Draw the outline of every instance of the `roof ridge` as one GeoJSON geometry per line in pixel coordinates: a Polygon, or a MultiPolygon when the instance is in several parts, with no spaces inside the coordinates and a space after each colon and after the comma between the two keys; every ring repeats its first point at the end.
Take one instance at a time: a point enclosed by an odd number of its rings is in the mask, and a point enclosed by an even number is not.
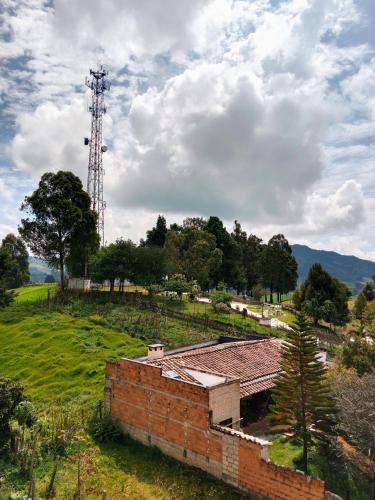
{"type": "Polygon", "coordinates": [[[187,357],[197,356],[205,353],[210,352],[240,347],[244,345],[255,344],[267,342],[270,342],[274,339],[270,339],[248,340],[240,340],[237,342],[231,342],[219,344],[214,345],[187,351],[177,354],[169,356],[165,356],[164,359],[179,359],[187,357]]]}

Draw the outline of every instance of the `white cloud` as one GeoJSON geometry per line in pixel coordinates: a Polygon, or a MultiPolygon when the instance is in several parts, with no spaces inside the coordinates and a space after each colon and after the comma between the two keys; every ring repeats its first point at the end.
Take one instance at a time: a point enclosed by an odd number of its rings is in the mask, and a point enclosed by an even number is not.
{"type": "Polygon", "coordinates": [[[124,182],[116,184],[113,190],[118,204],[168,211],[195,212],[207,215],[216,213],[224,217],[244,217],[250,220],[269,222],[289,217],[298,219],[306,192],[321,175],[324,167],[321,146],[329,120],[329,105],[313,93],[305,93],[304,89],[289,88],[289,93],[267,93],[263,81],[254,75],[248,65],[210,64],[199,64],[167,82],[165,88],[159,92],[153,89],[134,99],[129,116],[131,127],[133,151],[128,157],[117,158],[112,175],[120,175],[124,182]]]}
{"type": "Polygon", "coordinates": [[[38,106],[34,112],[19,114],[17,122],[19,130],[11,145],[11,154],[16,164],[19,168],[37,178],[46,171],[71,170],[85,178],[84,165],[87,169],[87,150],[83,145],[83,139],[89,129],[89,115],[84,108],[82,99],[74,99],[71,104],[58,106],[52,102],[47,102],[38,106]]]}
{"type": "Polygon", "coordinates": [[[363,191],[360,184],[353,180],[348,180],[335,192],[326,196],[316,193],[308,198],[306,208],[306,218],[308,226],[311,231],[320,232],[331,231],[350,230],[362,223],[365,219],[365,208],[363,191]]]}
{"type": "Polygon", "coordinates": [[[88,153],[81,140],[89,134],[89,121],[82,81],[89,67],[98,62],[109,63],[112,73],[113,87],[107,98],[109,115],[104,122],[104,134],[110,148],[105,157],[105,196],[108,203],[107,226],[110,239],[124,234],[138,239],[159,212],[165,212],[174,220],[187,214],[218,215],[227,221],[239,217],[248,228],[258,228],[262,234],[284,230],[287,235],[318,241],[318,236],[351,231],[352,244],[359,248],[354,237],[365,224],[366,207],[374,208],[363,200],[373,192],[371,141],[373,133],[374,94],[371,85],[374,65],[369,44],[339,44],[347,29],[364,20],[354,0],[289,0],[277,3],[266,0],[93,0],[57,0],[52,4],[37,0],[6,0],[2,31],[10,40],[0,46],[0,54],[5,60],[7,81],[0,80],[1,101],[14,119],[16,131],[6,152],[17,168],[36,179],[46,170],[70,169],[79,174],[85,185],[88,153]]]}

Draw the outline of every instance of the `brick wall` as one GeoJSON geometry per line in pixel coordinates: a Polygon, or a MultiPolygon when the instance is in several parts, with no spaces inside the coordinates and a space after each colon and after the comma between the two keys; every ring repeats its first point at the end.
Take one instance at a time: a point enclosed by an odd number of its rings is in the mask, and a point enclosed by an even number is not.
{"type": "Polygon", "coordinates": [[[280,500],[320,500],[324,498],[324,483],[320,481],[268,462],[268,443],[246,435],[239,431],[225,428],[211,423],[222,417],[235,419],[240,406],[235,401],[234,394],[239,394],[239,386],[237,382],[208,388],[195,384],[162,376],[160,368],[126,359],[120,361],[107,363],[105,394],[105,404],[107,412],[120,423],[124,432],[148,446],[156,446],[162,451],[180,461],[200,468],[244,491],[263,497],[280,500]],[[220,395],[227,403],[221,404],[220,395]]]}

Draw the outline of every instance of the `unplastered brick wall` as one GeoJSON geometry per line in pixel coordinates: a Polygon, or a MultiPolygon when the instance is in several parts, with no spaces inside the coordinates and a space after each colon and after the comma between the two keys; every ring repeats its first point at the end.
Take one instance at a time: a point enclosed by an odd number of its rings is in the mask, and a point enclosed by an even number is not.
{"type": "Polygon", "coordinates": [[[222,462],[222,449],[221,436],[217,436],[209,432],[209,393],[204,387],[191,383],[182,383],[174,379],[162,376],[160,368],[128,360],[120,360],[119,362],[107,364],[106,396],[106,409],[121,425],[124,431],[136,439],[147,445],[156,446],[169,455],[179,460],[206,470],[216,476],[221,478],[222,462]]]}
{"type": "Polygon", "coordinates": [[[239,394],[239,385],[232,382],[211,388],[206,388],[199,385],[163,376],[160,368],[133,360],[123,359],[119,361],[107,363],[105,393],[105,401],[106,411],[120,423],[124,432],[148,446],[156,446],[162,451],[180,461],[198,467],[231,484],[240,489],[263,498],[290,500],[320,500],[324,498],[324,482],[273,464],[268,461],[268,450],[269,444],[246,435],[241,432],[215,425],[219,417],[237,419],[239,407],[234,398],[235,393],[239,394]],[[220,393],[231,407],[226,410],[220,402],[220,393]]]}

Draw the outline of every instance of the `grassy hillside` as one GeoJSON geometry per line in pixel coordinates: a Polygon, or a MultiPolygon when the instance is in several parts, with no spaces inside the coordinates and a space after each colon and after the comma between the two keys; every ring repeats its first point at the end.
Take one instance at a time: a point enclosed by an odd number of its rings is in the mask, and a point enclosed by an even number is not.
{"type": "Polygon", "coordinates": [[[21,303],[34,303],[40,300],[46,299],[48,295],[48,290],[51,295],[55,292],[56,288],[56,284],[42,284],[38,285],[33,285],[27,286],[20,288],[14,290],[16,298],[16,303],[20,304],[21,303]]]}
{"type": "MultiPolygon", "coordinates": [[[[48,285],[19,289],[15,304],[0,312],[0,376],[7,376],[19,380],[42,412],[48,415],[56,411],[70,411],[78,406],[87,407],[87,403],[102,399],[105,361],[123,356],[136,356],[146,353],[147,331],[158,329],[159,318],[152,318],[150,313],[139,314],[132,308],[123,309],[108,307],[96,314],[79,304],[70,305],[61,312],[40,308],[37,301],[47,293],[48,285]],[[131,334],[125,332],[127,324],[139,325],[131,334]]],[[[100,499],[102,490],[107,490],[107,499],[130,499],[159,500],[192,499],[239,499],[240,495],[203,472],[184,466],[160,453],[129,440],[124,443],[99,446],[84,432],[79,439],[68,451],[68,455],[60,467],[57,478],[57,499],[72,499],[76,480],[77,461],[79,456],[82,466],[83,499],[100,499]]],[[[163,327],[166,342],[171,346],[201,338],[217,336],[217,332],[188,327],[185,323],[170,319],[163,327]]],[[[17,468],[8,462],[2,462],[0,456],[0,498],[8,498],[13,491],[26,491],[28,481],[16,472],[17,468]]],[[[36,469],[37,491],[42,494],[51,475],[52,463],[50,456],[40,461],[36,469]]]]}
{"type": "Polygon", "coordinates": [[[298,264],[299,284],[306,278],[308,271],[312,264],[319,262],[327,272],[341,281],[347,284],[354,294],[357,294],[363,286],[375,273],[375,262],[365,260],[352,256],[342,255],[336,252],[319,250],[312,249],[304,245],[296,245],[292,246],[293,252],[298,264]]]}

